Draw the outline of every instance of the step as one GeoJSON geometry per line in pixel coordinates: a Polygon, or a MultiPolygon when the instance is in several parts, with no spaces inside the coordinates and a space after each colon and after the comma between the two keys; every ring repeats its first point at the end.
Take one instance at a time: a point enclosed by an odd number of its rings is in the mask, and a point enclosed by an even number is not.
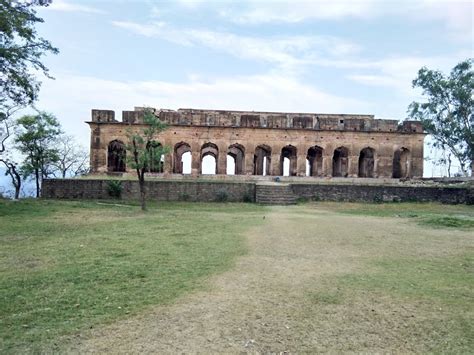
{"type": "Polygon", "coordinates": [[[284,205],[295,204],[297,199],[292,190],[290,185],[287,184],[266,183],[262,184],[256,184],[256,202],[264,204],[284,205]]]}

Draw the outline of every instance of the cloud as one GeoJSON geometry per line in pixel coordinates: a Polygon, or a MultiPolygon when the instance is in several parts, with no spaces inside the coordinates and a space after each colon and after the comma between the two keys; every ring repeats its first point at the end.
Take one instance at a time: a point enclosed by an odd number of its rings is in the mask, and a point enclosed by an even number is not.
{"type": "Polygon", "coordinates": [[[98,14],[100,13],[104,13],[104,11],[99,9],[81,4],[69,2],[70,1],[60,0],[54,0],[51,5],[46,8],[47,9],[55,11],[72,12],[77,12],[94,13],[98,14]]]}
{"type": "Polygon", "coordinates": [[[280,69],[295,70],[302,65],[310,64],[318,57],[338,57],[356,53],[360,50],[358,46],[348,41],[332,36],[307,36],[303,35],[295,36],[254,37],[237,35],[229,32],[220,32],[198,29],[191,29],[187,28],[177,29],[169,26],[164,22],[156,22],[149,24],[143,24],[125,21],[114,21],[113,25],[143,36],[157,38],[184,46],[203,46],[213,50],[217,50],[242,59],[254,60],[276,64],[280,69]]]}
{"type": "Polygon", "coordinates": [[[279,75],[262,75],[218,78],[214,80],[205,82],[196,77],[180,83],[161,81],[136,81],[130,82],[100,79],[93,77],[57,73],[54,81],[50,80],[43,83],[38,108],[44,109],[57,115],[67,133],[72,134],[85,146],[89,145],[89,130],[84,122],[90,119],[90,110],[94,108],[103,109],[112,109],[116,111],[116,117],[120,120],[121,110],[131,110],[135,106],[145,105],[160,108],[196,108],[300,112],[355,113],[366,113],[369,107],[368,103],[327,93],[302,83],[295,79],[279,75]]]}
{"type": "Polygon", "coordinates": [[[245,10],[241,11],[220,10],[220,15],[234,22],[244,24],[256,24],[276,22],[283,23],[296,23],[314,19],[325,20],[337,20],[349,17],[361,18],[370,16],[374,6],[375,0],[355,1],[339,1],[329,0],[307,1],[271,1],[251,0],[243,3],[245,10]]]}
{"type": "Polygon", "coordinates": [[[217,11],[222,18],[235,23],[255,25],[273,23],[298,23],[308,21],[339,21],[351,19],[382,19],[388,17],[399,17],[404,21],[409,20],[417,22],[435,21],[442,24],[453,38],[464,40],[471,40],[473,28],[473,19],[472,15],[474,4],[468,0],[420,0],[416,1],[410,0],[388,1],[364,0],[325,0],[303,1],[274,1],[248,0],[239,3],[239,6],[228,6],[217,11]]]}

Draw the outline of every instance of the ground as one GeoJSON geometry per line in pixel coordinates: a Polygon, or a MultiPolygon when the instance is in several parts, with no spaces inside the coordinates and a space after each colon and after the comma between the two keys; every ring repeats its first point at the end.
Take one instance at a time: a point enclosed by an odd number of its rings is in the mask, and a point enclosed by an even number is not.
{"type": "MultiPolygon", "coordinates": [[[[117,292],[108,279],[98,281],[96,290],[83,298],[88,307],[76,306],[76,313],[89,315],[85,321],[79,317],[55,315],[60,324],[70,319],[79,324],[66,332],[55,330],[56,324],[49,325],[56,335],[25,338],[25,334],[12,332],[22,304],[16,300],[6,310],[5,351],[51,349],[72,352],[101,352],[119,353],[142,352],[320,352],[324,351],[389,352],[470,352],[474,347],[474,314],[472,308],[474,276],[474,208],[467,206],[446,206],[434,204],[363,204],[319,203],[285,207],[264,207],[247,204],[174,204],[157,207],[143,217],[134,208],[123,211],[124,207],[65,202],[60,208],[36,219],[46,219],[52,224],[73,223],[77,229],[88,210],[100,211],[101,215],[81,226],[87,229],[91,223],[101,236],[90,249],[95,253],[105,246],[100,240],[109,237],[99,227],[122,220],[129,215],[150,223],[137,246],[133,235],[120,243],[130,254],[128,264],[135,263],[134,257],[150,262],[142,272],[146,283],[121,280],[124,293],[134,295],[128,301],[129,312],[113,312],[105,306],[98,310],[87,298],[102,293],[101,286],[108,285],[108,292],[117,292]],[[167,241],[177,238],[183,246],[170,255],[181,260],[170,269],[166,285],[153,283],[163,270],[155,267],[149,274],[144,271],[154,267],[153,258],[163,263],[163,256],[138,252],[145,246],[170,251],[167,241]],[[155,228],[167,237],[158,245],[149,244],[147,236],[155,228]],[[163,295],[163,288],[168,290],[165,302],[154,294],[163,295]],[[171,218],[177,218],[171,229],[166,228],[171,218]],[[161,225],[152,222],[161,216],[161,225]]],[[[2,243],[16,252],[11,243],[28,237],[27,223],[2,234],[2,243]]],[[[114,255],[98,253],[110,264],[114,255]]],[[[1,268],[12,279],[16,272],[1,268]]],[[[42,333],[41,325],[35,325],[35,333],[42,333]]],[[[89,260],[83,258],[77,260],[87,266],[89,260]]],[[[11,207],[4,215],[12,219],[11,207]]],[[[112,263],[109,268],[126,266],[112,263]]],[[[119,270],[112,270],[112,275],[120,275],[119,270]]],[[[30,302],[43,302],[34,297],[30,302]]],[[[50,225],[48,233],[56,229],[50,225]]]]}

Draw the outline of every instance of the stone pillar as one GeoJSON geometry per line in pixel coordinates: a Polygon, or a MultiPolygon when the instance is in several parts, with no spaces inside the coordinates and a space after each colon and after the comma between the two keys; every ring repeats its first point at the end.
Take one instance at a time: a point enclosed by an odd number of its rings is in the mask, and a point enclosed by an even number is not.
{"type": "Polygon", "coordinates": [[[348,160],[348,177],[358,177],[358,165],[359,155],[349,155],[348,160]]]}
{"type": "Polygon", "coordinates": [[[280,170],[280,151],[275,152],[272,148],[271,162],[270,171],[271,171],[271,175],[278,176],[282,176],[282,174],[280,170]]]}
{"type": "Polygon", "coordinates": [[[197,144],[191,144],[191,175],[193,176],[197,176],[201,174],[201,147],[197,144]]]}
{"type": "Polygon", "coordinates": [[[227,163],[227,148],[224,146],[218,146],[219,151],[218,152],[218,157],[216,163],[217,164],[216,168],[217,172],[215,173],[219,174],[226,175],[227,163]]]}
{"type": "Polygon", "coordinates": [[[255,153],[253,149],[249,149],[247,148],[245,152],[245,157],[244,162],[245,160],[245,165],[243,170],[243,174],[250,175],[252,175],[254,172],[254,155],[255,153]]]}
{"type": "Polygon", "coordinates": [[[302,153],[298,153],[297,158],[297,176],[303,177],[306,176],[306,156],[303,151],[303,155],[302,153]]]}
{"type": "Polygon", "coordinates": [[[323,167],[322,176],[329,177],[333,176],[332,175],[332,169],[333,155],[333,151],[326,151],[326,149],[323,153],[323,167]]]}

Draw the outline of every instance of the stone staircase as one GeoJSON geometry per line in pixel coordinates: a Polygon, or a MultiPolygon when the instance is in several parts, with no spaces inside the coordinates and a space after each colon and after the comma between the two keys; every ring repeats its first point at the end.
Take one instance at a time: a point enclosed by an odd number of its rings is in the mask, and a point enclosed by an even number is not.
{"type": "Polygon", "coordinates": [[[256,185],[256,202],[261,204],[265,204],[284,205],[296,204],[297,198],[294,194],[289,184],[279,183],[261,183],[256,185]]]}

